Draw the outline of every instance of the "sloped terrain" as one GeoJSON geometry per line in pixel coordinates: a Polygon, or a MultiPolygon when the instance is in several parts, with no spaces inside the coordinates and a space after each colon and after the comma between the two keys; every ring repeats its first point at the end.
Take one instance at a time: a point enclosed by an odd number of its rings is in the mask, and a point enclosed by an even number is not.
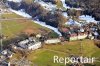
{"type": "Polygon", "coordinates": [[[84,9],[84,14],[89,15],[93,15],[91,16],[95,17],[95,19],[99,21],[100,19],[100,0],[66,0],[66,4],[71,7],[80,7],[84,9]]]}

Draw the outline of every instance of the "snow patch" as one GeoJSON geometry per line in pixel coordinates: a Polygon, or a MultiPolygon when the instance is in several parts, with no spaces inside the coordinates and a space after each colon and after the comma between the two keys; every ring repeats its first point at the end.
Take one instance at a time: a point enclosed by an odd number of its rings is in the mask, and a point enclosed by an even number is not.
{"type": "MultiPolygon", "coordinates": [[[[52,30],[58,34],[59,36],[63,36],[62,35],[58,30],[58,28],[55,28],[49,25],[46,25],[46,23],[38,20],[33,20],[33,22],[40,25],[48,28],[52,30]]],[[[18,10],[18,11],[11,9],[9,10],[23,17],[29,18],[33,18],[28,14],[26,13],[22,10],[18,10]]]]}
{"type": "Polygon", "coordinates": [[[66,5],[65,0],[61,0],[62,3],[64,8],[70,8],[70,7],[66,5]]]}
{"type": "Polygon", "coordinates": [[[36,21],[35,19],[34,22],[40,25],[48,28],[52,30],[58,34],[59,36],[63,36],[62,35],[58,30],[58,28],[55,28],[49,25],[46,25],[46,23],[38,20],[36,21]]]}
{"type": "Polygon", "coordinates": [[[8,1],[17,2],[21,2],[23,0],[6,0],[8,1]]]}
{"type": "Polygon", "coordinates": [[[83,26],[81,24],[76,21],[75,21],[71,19],[69,19],[69,21],[64,24],[69,25],[74,25],[83,26]]]}
{"type": "Polygon", "coordinates": [[[78,19],[85,20],[87,20],[85,21],[89,23],[92,22],[97,23],[97,22],[92,16],[86,15],[87,16],[83,15],[78,17],[80,18],[78,19]]]}
{"type": "Polygon", "coordinates": [[[67,18],[68,18],[68,16],[67,12],[63,12],[62,15],[67,18]]]}
{"type": "Polygon", "coordinates": [[[65,2],[65,0],[61,0],[62,3],[64,8],[69,9],[81,10],[83,9],[80,8],[72,8],[68,6],[67,5],[65,2]]]}
{"type": "Polygon", "coordinates": [[[31,16],[23,11],[23,9],[17,11],[12,9],[8,9],[11,11],[23,17],[28,18],[33,18],[31,16]]]}
{"type": "MultiPolygon", "coordinates": [[[[87,24],[88,23],[92,22],[97,23],[97,22],[92,16],[86,15],[87,16],[83,15],[78,17],[80,18],[78,19],[85,20],[86,20],[87,24]]],[[[70,8],[70,7],[66,5],[65,0],[61,0],[61,1],[63,5],[63,7],[67,9],[68,8],[69,9],[82,10],[81,8],[70,8]]],[[[77,24],[75,23],[79,24],[77,22],[69,21],[68,24],[77,24]]],[[[63,13],[64,16],[67,16],[65,15],[67,14],[63,13]]]]}
{"type": "Polygon", "coordinates": [[[56,5],[52,4],[53,3],[48,3],[41,1],[36,0],[35,2],[39,3],[39,4],[45,8],[47,10],[51,10],[49,11],[54,10],[56,9],[56,5]]]}

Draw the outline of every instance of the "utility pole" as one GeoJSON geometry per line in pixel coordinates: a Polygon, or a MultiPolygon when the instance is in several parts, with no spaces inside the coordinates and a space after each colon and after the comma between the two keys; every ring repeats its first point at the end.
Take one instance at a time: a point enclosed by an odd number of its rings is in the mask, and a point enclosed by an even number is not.
{"type": "Polygon", "coordinates": [[[80,42],[80,55],[83,56],[83,48],[82,39],[80,42]]]}
{"type": "Polygon", "coordinates": [[[0,11],[0,38],[1,36],[0,41],[0,51],[2,51],[2,46],[3,48],[2,44],[3,46],[3,41],[2,28],[2,19],[1,21],[2,17],[1,18],[2,14],[2,9],[1,11],[2,7],[2,3],[1,5],[2,1],[4,0],[1,0],[0,2],[1,6],[0,4],[1,7],[0,8],[1,13],[0,11]]]}
{"type": "Polygon", "coordinates": [[[0,49],[2,52],[2,38],[3,40],[2,31],[2,25],[1,20],[2,22],[1,17],[2,13],[0,13],[0,37],[1,35],[0,42],[0,46],[1,44],[0,49]]]}

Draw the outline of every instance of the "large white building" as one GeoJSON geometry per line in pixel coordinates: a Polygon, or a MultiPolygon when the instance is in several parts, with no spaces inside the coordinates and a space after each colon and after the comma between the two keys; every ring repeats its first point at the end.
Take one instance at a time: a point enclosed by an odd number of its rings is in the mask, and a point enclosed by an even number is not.
{"type": "Polygon", "coordinates": [[[37,41],[33,39],[34,40],[30,39],[25,39],[27,40],[20,41],[18,44],[21,48],[30,50],[34,50],[40,48],[42,46],[41,42],[37,41]]]}
{"type": "Polygon", "coordinates": [[[79,40],[84,39],[88,37],[88,34],[86,33],[79,33],[78,35],[76,34],[71,34],[70,38],[68,39],[71,41],[75,40],[79,40]]]}

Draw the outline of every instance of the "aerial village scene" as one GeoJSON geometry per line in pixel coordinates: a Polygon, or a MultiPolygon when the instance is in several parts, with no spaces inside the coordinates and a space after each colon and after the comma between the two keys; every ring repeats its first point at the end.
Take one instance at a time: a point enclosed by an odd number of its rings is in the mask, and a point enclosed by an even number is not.
{"type": "Polygon", "coordinates": [[[100,0],[0,0],[0,66],[100,66],[100,0]],[[91,60],[89,59],[87,62],[86,59],[82,59],[83,62],[84,60],[84,63],[81,63],[81,59],[81,58],[78,57],[83,57],[88,59],[93,57],[96,59],[94,60],[92,59],[93,63],[89,62],[91,60]],[[76,61],[77,59],[77,62],[73,62],[65,63],[68,62],[64,59],[65,57],[72,58],[72,57],[76,59],[71,59],[72,61],[76,61]],[[58,56],[60,57],[58,60],[58,56]]]}

